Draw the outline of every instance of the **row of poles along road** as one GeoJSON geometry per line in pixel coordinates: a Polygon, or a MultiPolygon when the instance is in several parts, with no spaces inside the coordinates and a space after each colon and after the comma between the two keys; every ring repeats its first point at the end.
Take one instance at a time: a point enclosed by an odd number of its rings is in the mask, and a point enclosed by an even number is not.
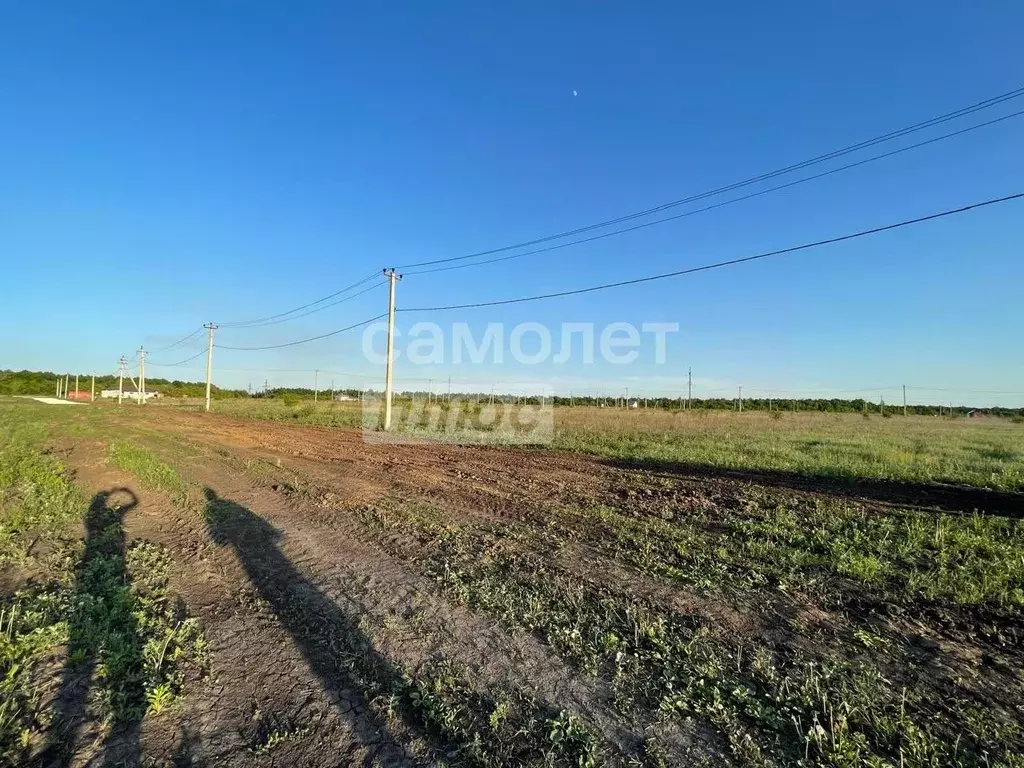
{"type": "MultiPolygon", "coordinates": [[[[389,302],[386,359],[384,430],[390,429],[392,420],[393,363],[395,297],[395,284],[403,277],[392,269],[386,269],[382,272],[389,282],[389,302]]],[[[205,411],[209,412],[211,408],[212,369],[214,340],[214,333],[218,326],[211,322],[203,325],[208,332],[205,401],[205,411]]],[[[139,380],[137,384],[138,403],[146,403],[145,385],[145,363],[146,349],[139,347],[139,380]]],[[[135,383],[127,369],[127,360],[121,356],[118,377],[119,381],[118,400],[119,405],[123,400],[123,383],[126,373],[131,381],[135,383]]],[[[60,390],[58,384],[58,397],[60,397],[60,390]]],[[[93,400],[95,386],[93,382],[93,400]]]]}
{"type": "MultiPolygon", "coordinates": [[[[386,367],[384,377],[384,430],[391,429],[391,406],[393,375],[394,325],[394,286],[402,277],[393,269],[383,269],[383,273],[388,282],[387,338],[386,367]]],[[[213,379],[213,332],[217,330],[217,324],[208,323],[202,327],[207,330],[206,369],[206,412],[210,411],[211,390],[213,379]]],[[[145,348],[139,348],[138,353],[139,364],[138,379],[138,402],[145,402],[145,348]]],[[[124,377],[127,372],[127,360],[122,356],[118,379],[118,403],[123,400],[124,377]]],[[[743,389],[740,385],[736,393],[739,410],[743,411],[743,389]]],[[[903,384],[903,415],[906,416],[906,385],[903,384]]],[[[687,376],[687,390],[692,386],[689,370],[687,376]]],[[[879,401],[879,408],[885,410],[885,399],[879,401]]],[[[688,408],[691,394],[687,391],[686,400],[688,408]]],[[[93,397],[95,397],[95,377],[93,377],[93,397]]],[[[630,398],[628,388],[625,400],[630,398]]],[[[78,387],[78,377],[76,376],[76,390],[78,387]]]]}

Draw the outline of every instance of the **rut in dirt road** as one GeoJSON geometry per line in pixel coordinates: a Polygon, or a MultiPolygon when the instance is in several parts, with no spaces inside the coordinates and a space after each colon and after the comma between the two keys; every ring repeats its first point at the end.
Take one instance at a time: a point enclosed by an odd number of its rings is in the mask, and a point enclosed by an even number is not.
{"type": "MultiPolygon", "coordinates": [[[[374,676],[392,687],[401,683],[401,673],[373,649],[371,642],[358,628],[357,624],[296,569],[279,548],[280,532],[245,506],[219,496],[211,488],[205,488],[208,524],[213,541],[232,548],[253,585],[288,632],[311,670],[326,690],[338,694],[331,698],[336,708],[345,715],[356,715],[351,719],[355,735],[363,744],[386,743],[392,741],[385,723],[371,715],[367,700],[358,691],[366,686],[366,680],[360,679],[338,659],[350,659],[358,655],[374,676]]],[[[403,757],[390,749],[387,754],[373,756],[396,765],[403,757]]]]}

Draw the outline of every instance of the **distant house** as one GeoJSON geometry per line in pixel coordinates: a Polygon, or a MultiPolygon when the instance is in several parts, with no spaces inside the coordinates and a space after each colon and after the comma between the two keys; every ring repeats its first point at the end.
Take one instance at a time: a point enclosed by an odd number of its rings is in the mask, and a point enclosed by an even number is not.
{"type": "Polygon", "coordinates": [[[342,393],[338,393],[334,395],[334,401],[351,401],[357,399],[349,395],[342,393]]]}
{"type": "Polygon", "coordinates": [[[988,415],[982,411],[976,409],[970,411],[966,414],[967,418],[984,418],[988,415]]]}
{"type": "MultiPolygon", "coordinates": [[[[133,384],[126,382],[123,388],[123,398],[138,399],[138,392],[137,387],[133,384]]],[[[100,397],[108,399],[112,398],[117,399],[120,390],[116,389],[105,389],[100,392],[100,397]]],[[[153,390],[147,390],[145,393],[145,400],[161,397],[159,391],[153,390]]]]}

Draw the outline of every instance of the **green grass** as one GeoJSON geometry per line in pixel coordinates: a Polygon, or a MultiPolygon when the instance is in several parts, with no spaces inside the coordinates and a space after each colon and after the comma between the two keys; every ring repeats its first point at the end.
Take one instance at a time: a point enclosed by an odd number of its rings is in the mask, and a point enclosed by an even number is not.
{"type": "Polygon", "coordinates": [[[559,410],[554,447],[591,453],[620,460],[742,470],[775,470],[809,476],[850,480],[865,478],[896,481],[953,483],[1013,491],[1024,490],[1024,427],[1004,419],[973,420],[918,416],[867,419],[853,414],[786,414],[772,419],[765,413],[631,411],[582,408],[559,410]]]}
{"type": "MultiPolygon", "coordinates": [[[[436,580],[449,596],[509,626],[539,634],[585,674],[609,681],[622,712],[684,722],[695,717],[717,730],[733,762],[740,765],[793,764],[843,766],[875,765],[940,766],[1021,765],[1024,730],[1014,714],[986,709],[965,692],[947,702],[925,677],[907,673],[914,663],[903,640],[878,627],[862,627],[846,638],[806,637],[801,644],[724,636],[707,620],[600,581],[599,567],[586,579],[557,567],[557,553],[571,538],[595,544],[614,526],[607,511],[596,514],[596,525],[588,527],[582,511],[572,511],[561,521],[553,520],[554,510],[543,510],[531,523],[462,524],[431,508],[400,504],[366,507],[362,516],[383,546],[436,580]],[[890,681],[897,673],[910,682],[898,686],[890,681]]],[[[703,536],[670,537],[666,551],[699,543],[711,556],[686,563],[686,581],[705,584],[725,598],[739,588],[763,592],[765,604],[800,587],[800,571],[814,583],[820,565],[861,581],[870,592],[883,581],[873,568],[850,564],[848,543],[860,539],[881,563],[913,561],[933,548],[932,565],[916,564],[924,582],[933,576],[940,592],[946,585],[945,566],[962,550],[1000,572],[1020,562],[1020,538],[1013,549],[984,551],[978,540],[993,543],[1009,530],[967,519],[959,526],[951,519],[916,534],[897,553],[885,542],[900,535],[899,525],[863,528],[849,516],[831,528],[841,540],[833,547],[827,530],[802,539],[769,513],[762,528],[739,520],[714,542],[703,536]],[[767,540],[780,542],[780,565],[760,545],[767,540]]],[[[622,539],[640,551],[663,538],[670,524],[660,520],[650,528],[635,519],[621,526],[622,539]]],[[[951,586],[950,596],[968,601],[994,599],[1006,594],[1001,584],[986,592],[968,576],[974,587],[951,586]]],[[[906,578],[881,590],[882,595],[906,595],[913,604],[916,586],[906,578]]],[[[684,573],[654,557],[647,565],[654,573],[684,573]]]]}
{"type": "MultiPolygon", "coordinates": [[[[93,686],[88,705],[109,722],[136,721],[169,708],[181,691],[188,668],[204,666],[207,648],[196,621],[181,615],[167,585],[170,557],[164,549],[146,541],[125,542],[117,504],[91,504],[47,447],[48,436],[34,417],[34,410],[0,403],[0,495],[0,566],[11,591],[0,592],[0,763],[25,763],[40,745],[54,713],[41,711],[38,696],[39,675],[73,676],[82,664],[94,665],[93,686]],[[91,535],[83,548],[81,520],[85,520],[91,535]]],[[[57,751],[64,749],[51,731],[49,745],[57,751]]]]}

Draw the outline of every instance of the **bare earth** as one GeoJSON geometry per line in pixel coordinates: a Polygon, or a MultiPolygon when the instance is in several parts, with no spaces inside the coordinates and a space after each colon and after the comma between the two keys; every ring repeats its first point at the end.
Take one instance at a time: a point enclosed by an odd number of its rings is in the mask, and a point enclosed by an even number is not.
{"type": "MultiPolygon", "coordinates": [[[[140,501],[125,518],[126,536],[168,546],[175,559],[173,587],[191,614],[200,617],[212,652],[209,676],[192,681],[177,713],[144,720],[139,756],[123,745],[125,762],[142,756],[145,765],[412,765],[435,762],[445,747],[445,736],[388,715],[379,694],[339,659],[355,653],[381,680],[444,658],[472,671],[474,684],[487,702],[515,690],[553,710],[574,712],[600,735],[603,761],[625,764],[652,737],[663,747],[669,764],[716,763],[728,753],[723,739],[698,721],[667,724],[616,707],[602,675],[583,674],[538,635],[448,598],[419,564],[431,545],[398,529],[371,535],[357,511],[379,504],[423,505],[457,522],[537,521],[551,505],[570,507],[610,506],[642,517],[670,507],[735,507],[752,487],[804,499],[843,497],[882,511],[918,500],[956,511],[1002,503],[978,493],[907,488],[815,489],[768,476],[651,471],[566,453],[428,444],[396,445],[365,444],[357,431],[241,421],[163,409],[112,416],[126,433],[142,428],[136,439],[206,492],[208,503],[224,512],[224,524],[212,525],[172,504],[166,493],[142,489],[135,478],[109,465],[105,445],[94,437],[68,438],[66,460],[87,492],[131,487],[140,501]],[[265,748],[272,734],[285,737],[265,748]]],[[[794,622],[836,635],[849,629],[848,619],[826,609],[774,602],[752,605],[741,595],[725,600],[638,572],[581,537],[555,549],[551,566],[583,583],[664,604],[722,637],[750,636],[752,645],[779,646],[802,642],[792,636],[794,622]]],[[[1019,644],[996,646],[970,633],[989,619],[981,610],[953,615],[944,636],[914,613],[890,619],[888,626],[920,640],[936,659],[967,657],[990,670],[971,690],[995,706],[1014,708],[1024,660],[1019,644]]],[[[90,765],[89,727],[80,731],[77,763],[90,765]]],[[[116,763],[117,749],[107,752],[108,765],[116,763]]]]}

